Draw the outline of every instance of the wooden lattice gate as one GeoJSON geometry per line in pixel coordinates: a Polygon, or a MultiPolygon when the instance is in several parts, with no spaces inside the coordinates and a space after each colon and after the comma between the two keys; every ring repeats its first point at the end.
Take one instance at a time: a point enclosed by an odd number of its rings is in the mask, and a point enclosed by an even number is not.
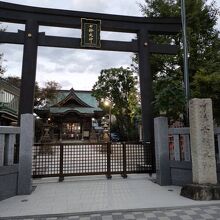
{"type": "Polygon", "coordinates": [[[105,175],[110,179],[112,174],[121,174],[124,178],[130,173],[154,173],[153,153],[151,149],[146,150],[148,151],[147,157],[145,157],[144,150],[145,146],[141,143],[81,143],[77,144],[69,143],[62,143],[58,144],[37,144],[33,146],[33,155],[32,172],[34,178],[51,177],[59,177],[61,181],[66,176],[95,175],[105,175]]]}

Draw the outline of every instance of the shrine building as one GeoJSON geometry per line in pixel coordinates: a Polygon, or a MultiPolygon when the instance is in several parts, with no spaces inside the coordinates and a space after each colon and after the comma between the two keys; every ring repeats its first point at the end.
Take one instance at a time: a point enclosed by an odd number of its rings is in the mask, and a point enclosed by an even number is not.
{"type": "Polygon", "coordinates": [[[18,117],[18,111],[19,95],[20,91],[19,88],[16,87],[11,84],[4,79],[2,78],[0,78],[0,125],[3,126],[7,126],[12,125],[17,123],[18,117]]]}
{"type": "Polygon", "coordinates": [[[71,89],[69,90],[57,90],[54,100],[50,100],[43,106],[35,107],[34,112],[43,120],[44,124],[50,125],[55,140],[85,140],[89,139],[92,131],[93,125],[93,120],[100,119],[103,115],[103,110],[98,107],[98,103],[95,97],[93,96],[91,91],[82,91],[71,89]]]}

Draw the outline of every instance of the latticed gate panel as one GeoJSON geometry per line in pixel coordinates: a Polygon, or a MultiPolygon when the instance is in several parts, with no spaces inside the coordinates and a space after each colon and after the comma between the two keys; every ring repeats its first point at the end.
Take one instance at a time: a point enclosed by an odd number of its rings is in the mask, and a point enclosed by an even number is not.
{"type": "Polygon", "coordinates": [[[32,165],[32,170],[33,176],[49,176],[58,176],[60,172],[60,145],[48,144],[43,144],[41,145],[34,145],[32,152],[32,158],[33,156],[32,165]]]}
{"type": "Polygon", "coordinates": [[[80,175],[101,174],[105,174],[107,171],[107,157],[106,153],[107,145],[99,144],[77,144],[71,145],[73,144],[66,144],[68,145],[63,145],[63,175],[80,175]]]}
{"type": "Polygon", "coordinates": [[[58,176],[63,179],[64,176],[94,175],[103,174],[107,175],[107,177],[111,177],[112,174],[122,174],[125,178],[127,173],[150,173],[154,172],[153,159],[153,150],[141,143],[64,143],[58,144],[35,144],[33,147],[33,161],[32,165],[33,177],[47,177],[58,176]]]}
{"type": "Polygon", "coordinates": [[[118,143],[115,143],[111,144],[111,173],[114,174],[121,174],[123,171],[123,144],[118,143]]]}
{"type": "Polygon", "coordinates": [[[145,145],[141,143],[139,144],[128,143],[127,145],[126,143],[126,153],[127,173],[145,173],[152,172],[153,168],[153,157],[152,150],[145,145]]]}

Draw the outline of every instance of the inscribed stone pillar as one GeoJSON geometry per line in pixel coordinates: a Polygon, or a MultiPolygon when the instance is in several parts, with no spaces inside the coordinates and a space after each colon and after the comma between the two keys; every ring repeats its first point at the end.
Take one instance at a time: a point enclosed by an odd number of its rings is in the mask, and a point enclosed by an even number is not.
{"type": "Polygon", "coordinates": [[[190,129],[191,147],[192,163],[193,183],[202,184],[217,184],[216,163],[215,158],[214,135],[213,120],[212,103],[211,99],[192,99],[189,103],[189,109],[190,129]]]}

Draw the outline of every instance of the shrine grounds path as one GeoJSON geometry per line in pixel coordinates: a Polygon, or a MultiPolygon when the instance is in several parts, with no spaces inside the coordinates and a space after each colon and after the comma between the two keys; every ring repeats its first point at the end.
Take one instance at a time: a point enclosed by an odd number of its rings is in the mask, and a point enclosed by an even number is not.
{"type": "Polygon", "coordinates": [[[59,219],[90,220],[109,220],[140,219],[159,220],[198,219],[220,219],[220,201],[195,201],[179,196],[181,187],[173,186],[162,187],[154,183],[154,179],[145,174],[138,175],[128,175],[128,179],[124,179],[119,176],[113,176],[112,180],[108,180],[103,176],[93,176],[65,178],[65,182],[58,183],[56,178],[40,179],[34,181],[34,190],[31,195],[23,196],[17,196],[4,200],[0,202],[0,219],[22,219],[37,220],[42,219],[55,220],[59,219]]]}

